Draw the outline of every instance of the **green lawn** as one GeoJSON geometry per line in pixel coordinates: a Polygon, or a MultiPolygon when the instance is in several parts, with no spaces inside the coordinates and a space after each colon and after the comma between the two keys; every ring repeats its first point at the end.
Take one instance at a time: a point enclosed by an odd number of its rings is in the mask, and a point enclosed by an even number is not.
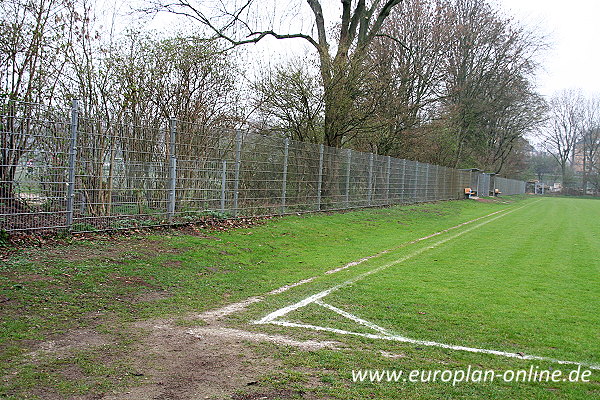
{"type": "MultiPolygon", "coordinates": [[[[587,365],[600,366],[600,226],[597,222],[600,215],[600,204],[594,200],[546,198],[516,205],[515,210],[461,235],[469,226],[407,246],[368,261],[335,277],[325,277],[284,296],[286,300],[272,299],[273,305],[259,304],[251,314],[254,320],[285,305],[293,304],[309,296],[382,266],[391,266],[332,292],[320,301],[388,330],[392,334],[420,340],[577,362],[587,365]],[[432,249],[431,245],[444,240],[444,235],[457,235],[432,249]],[[397,260],[420,251],[417,255],[397,264],[397,260]]],[[[320,337],[352,343],[354,351],[346,352],[342,358],[327,353],[295,361],[294,367],[311,365],[342,372],[338,376],[338,385],[318,389],[319,395],[337,398],[366,398],[373,394],[378,398],[394,398],[394,393],[404,392],[407,397],[437,398],[451,396],[468,397],[521,398],[540,397],[591,398],[599,394],[597,369],[591,373],[596,383],[525,383],[463,384],[457,388],[445,384],[354,384],[346,388],[352,369],[459,369],[471,365],[500,370],[535,367],[570,371],[578,366],[566,366],[543,360],[523,360],[382,340],[311,330],[310,326],[339,329],[360,334],[379,334],[373,329],[312,302],[277,319],[308,327],[258,326],[272,333],[294,332],[302,337],[320,337]],[[391,354],[398,353],[403,356],[391,360],[382,359],[381,351],[391,354]]]]}
{"type": "MultiPolygon", "coordinates": [[[[323,299],[328,303],[399,334],[414,338],[485,348],[600,364],[600,263],[598,258],[600,254],[600,209],[595,202],[550,199],[523,208],[465,234],[438,247],[335,292],[323,299]]],[[[405,248],[366,263],[370,268],[396,259],[412,249],[405,248]]],[[[307,322],[316,323],[321,317],[311,319],[309,313],[307,322]]]]}
{"type": "MultiPolygon", "coordinates": [[[[315,280],[277,295],[267,296],[244,312],[232,315],[227,324],[248,331],[283,334],[299,339],[325,339],[343,342],[342,350],[302,351],[293,347],[264,343],[247,344],[256,352],[278,359],[280,366],[257,377],[261,387],[292,388],[310,398],[352,399],[371,398],[591,398],[600,396],[599,373],[594,371],[591,383],[465,384],[454,386],[444,383],[352,383],[352,369],[462,368],[470,365],[501,370],[535,366],[571,369],[548,362],[529,361],[306,329],[251,324],[269,313],[417,251],[423,252],[330,293],[323,301],[404,337],[589,363],[600,363],[599,273],[600,265],[600,201],[556,198],[531,199],[517,198],[505,202],[455,201],[326,214],[314,214],[276,218],[258,227],[190,235],[176,232],[111,240],[90,240],[42,250],[22,250],[0,265],[1,322],[0,327],[0,398],[45,398],[39,388],[49,389],[60,395],[98,395],[137,383],[127,355],[143,333],[130,328],[133,321],[180,316],[180,325],[195,326],[187,315],[238,301],[311,277],[315,280]],[[31,361],[30,353],[41,343],[77,329],[92,329],[111,337],[110,343],[58,358],[52,355],[31,361]],[[332,275],[323,273],[352,261],[390,249],[387,253],[332,275]],[[415,243],[411,241],[497,211],[503,212],[415,243]],[[83,371],[76,380],[62,372],[73,364],[83,371]],[[432,244],[460,235],[430,249],[432,244]],[[475,225],[497,218],[472,230],[475,225]]],[[[287,320],[369,334],[371,330],[318,305],[312,304],[285,315],[287,320]]]]}

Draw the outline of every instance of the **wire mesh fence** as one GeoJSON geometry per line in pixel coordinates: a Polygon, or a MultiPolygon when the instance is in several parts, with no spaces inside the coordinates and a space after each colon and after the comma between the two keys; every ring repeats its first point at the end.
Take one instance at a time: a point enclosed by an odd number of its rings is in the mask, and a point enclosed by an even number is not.
{"type": "Polygon", "coordinates": [[[80,113],[75,100],[70,110],[25,103],[2,100],[0,114],[0,229],[7,231],[49,230],[68,229],[77,232],[191,222],[207,215],[232,216],[254,216],[356,208],[463,198],[465,187],[477,188],[478,196],[488,196],[498,192],[507,195],[525,193],[525,183],[472,170],[459,170],[419,162],[295,141],[276,135],[264,136],[241,130],[216,129],[172,119],[155,126],[119,121],[105,121],[80,113]]]}

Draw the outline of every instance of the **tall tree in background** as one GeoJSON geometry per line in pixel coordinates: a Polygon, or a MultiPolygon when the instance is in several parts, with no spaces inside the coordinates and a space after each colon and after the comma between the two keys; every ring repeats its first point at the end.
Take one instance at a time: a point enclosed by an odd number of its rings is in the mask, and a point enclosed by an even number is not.
{"type": "Polygon", "coordinates": [[[447,11],[448,24],[452,27],[447,38],[450,46],[444,67],[445,83],[445,103],[448,114],[452,121],[455,134],[455,167],[467,160],[495,172],[502,171],[502,165],[516,140],[538,123],[542,114],[543,102],[532,89],[530,81],[537,67],[536,58],[546,45],[544,40],[504,16],[485,0],[448,0],[441,3],[447,11]]]}
{"type": "Polygon", "coordinates": [[[375,112],[378,118],[388,125],[363,141],[375,141],[385,154],[418,159],[448,166],[475,166],[498,174],[505,169],[508,162],[514,170],[514,155],[521,151],[523,136],[541,122],[545,109],[545,102],[534,90],[531,80],[537,67],[536,58],[545,47],[545,42],[537,35],[504,16],[486,0],[407,0],[392,11],[380,35],[370,49],[370,60],[386,97],[375,112]]]}
{"type": "Polygon", "coordinates": [[[542,145],[547,152],[552,155],[560,166],[563,186],[567,187],[570,183],[569,174],[569,167],[571,163],[577,142],[581,139],[583,130],[584,103],[585,101],[580,91],[566,90],[559,93],[552,98],[549,103],[549,114],[547,122],[541,132],[542,145]]]}
{"type": "Polygon", "coordinates": [[[342,13],[341,18],[334,21],[327,21],[320,0],[306,0],[312,16],[311,28],[294,32],[289,32],[289,26],[278,31],[274,26],[273,19],[284,18],[284,15],[294,15],[297,19],[300,12],[299,3],[289,5],[286,10],[278,15],[276,6],[272,15],[265,14],[266,3],[248,0],[241,3],[233,1],[190,2],[186,0],[177,0],[160,3],[154,10],[164,10],[189,17],[205,26],[213,32],[215,36],[225,40],[234,46],[258,42],[268,37],[279,39],[301,39],[306,41],[316,50],[324,97],[324,143],[331,146],[341,147],[345,137],[369,114],[364,112],[364,105],[359,104],[358,100],[364,75],[363,68],[368,49],[378,35],[390,13],[402,0],[371,1],[361,0],[341,0],[342,13]]]}
{"type": "Polygon", "coordinates": [[[420,129],[434,118],[436,108],[442,96],[441,87],[443,76],[441,66],[448,51],[447,34],[449,27],[443,20],[444,11],[437,0],[407,0],[395,8],[386,21],[381,34],[374,42],[369,52],[369,60],[385,97],[375,114],[385,125],[373,137],[361,138],[365,141],[375,141],[379,150],[384,154],[412,158],[424,156],[422,147],[430,147],[426,142],[433,131],[420,129]]]}
{"type": "Polygon", "coordinates": [[[597,193],[600,188],[598,186],[599,181],[598,176],[600,169],[600,97],[593,97],[586,100],[583,106],[582,135],[580,142],[576,145],[575,152],[581,152],[582,166],[582,186],[585,193],[590,182],[597,193]]]}
{"type": "MultiPolygon", "coordinates": [[[[486,0],[405,0],[393,8],[367,50],[358,67],[346,69],[354,81],[343,86],[352,89],[352,105],[340,119],[345,119],[344,146],[364,151],[376,151],[382,154],[426,161],[448,166],[479,167],[493,172],[514,171],[517,164],[525,169],[525,164],[516,162],[515,156],[522,153],[524,135],[539,124],[544,114],[545,102],[534,90],[531,80],[537,66],[536,58],[546,45],[543,39],[502,14],[486,0]]],[[[278,98],[301,101],[303,89],[292,85],[271,85],[271,93],[278,92],[278,98]]],[[[280,101],[277,112],[270,112],[275,120],[297,118],[298,102],[280,101]]],[[[299,134],[300,125],[296,123],[296,137],[312,136],[299,134]]],[[[279,76],[286,67],[282,65],[276,68],[279,76]]]]}

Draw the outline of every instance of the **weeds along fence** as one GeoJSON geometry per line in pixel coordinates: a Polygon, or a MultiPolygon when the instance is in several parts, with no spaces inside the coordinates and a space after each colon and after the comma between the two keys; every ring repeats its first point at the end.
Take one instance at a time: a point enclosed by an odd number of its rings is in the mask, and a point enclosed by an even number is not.
{"type": "Polygon", "coordinates": [[[75,100],[70,111],[33,104],[3,101],[0,117],[0,229],[5,231],[56,230],[88,231],[191,222],[209,214],[221,216],[253,216],[354,208],[463,198],[465,187],[477,187],[480,195],[488,196],[497,188],[504,194],[525,193],[524,182],[497,177],[474,170],[457,170],[425,163],[295,141],[283,137],[259,135],[244,131],[210,129],[204,126],[175,120],[153,126],[100,120],[84,116],[75,100]]]}

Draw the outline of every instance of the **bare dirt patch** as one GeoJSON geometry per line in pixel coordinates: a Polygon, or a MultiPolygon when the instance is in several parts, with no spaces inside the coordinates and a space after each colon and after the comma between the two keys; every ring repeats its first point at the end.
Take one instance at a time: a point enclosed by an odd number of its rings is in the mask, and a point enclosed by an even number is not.
{"type": "Polygon", "coordinates": [[[68,261],[74,262],[98,259],[104,259],[112,261],[119,260],[131,260],[142,259],[148,256],[152,257],[157,255],[166,253],[177,254],[182,252],[182,250],[168,247],[163,242],[146,238],[119,238],[112,242],[102,242],[97,246],[92,246],[81,244],[73,244],[68,246],[68,250],[64,247],[58,247],[45,249],[44,254],[44,258],[51,261],[55,260],[68,261]]]}
{"type": "Polygon", "coordinates": [[[130,286],[141,286],[151,288],[153,289],[157,287],[156,286],[148,282],[142,278],[138,276],[125,276],[113,275],[112,278],[113,279],[123,285],[130,286]]]}
{"type": "Polygon", "coordinates": [[[225,326],[223,319],[228,315],[241,311],[250,304],[261,300],[261,297],[253,297],[241,302],[231,304],[222,308],[188,316],[191,321],[203,320],[207,325],[193,328],[178,325],[174,319],[160,319],[136,322],[133,327],[144,332],[139,343],[130,355],[134,370],[144,377],[141,385],[103,396],[102,400],[122,400],[126,399],[147,400],[226,399],[240,400],[277,399],[308,399],[304,393],[290,390],[274,390],[267,387],[260,379],[281,368],[281,362],[263,353],[259,354],[248,342],[267,342],[291,346],[306,351],[328,348],[337,348],[342,344],[337,342],[309,340],[298,340],[282,335],[268,335],[225,326]]]}
{"type": "Polygon", "coordinates": [[[261,375],[279,364],[274,360],[256,353],[244,343],[244,339],[232,336],[207,335],[199,337],[190,335],[187,328],[174,326],[170,320],[155,320],[135,323],[136,327],[144,330],[146,334],[131,355],[134,365],[134,369],[143,375],[143,385],[126,389],[118,393],[104,395],[104,400],[136,399],[140,400],[203,399],[228,399],[237,392],[247,388],[257,382],[261,375]]]}
{"type": "Polygon", "coordinates": [[[183,265],[182,261],[178,260],[168,260],[162,263],[162,265],[166,268],[172,269],[175,268],[175,269],[179,268],[183,265]]]}
{"type": "Polygon", "coordinates": [[[223,318],[229,315],[240,312],[246,309],[251,304],[263,301],[263,297],[259,296],[254,296],[239,302],[229,304],[220,308],[206,311],[196,316],[196,317],[205,321],[213,325],[219,325],[219,321],[223,318]]]}
{"type": "Polygon", "coordinates": [[[52,355],[58,359],[69,356],[72,351],[112,344],[111,339],[107,336],[100,333],[90,328],[91,329],[80,329],[69,331],[63,334],[57,335],[48,340],[38,343],[33,346],[32,352],[28,354],[33,360],[43,355],[52,355]]]}

